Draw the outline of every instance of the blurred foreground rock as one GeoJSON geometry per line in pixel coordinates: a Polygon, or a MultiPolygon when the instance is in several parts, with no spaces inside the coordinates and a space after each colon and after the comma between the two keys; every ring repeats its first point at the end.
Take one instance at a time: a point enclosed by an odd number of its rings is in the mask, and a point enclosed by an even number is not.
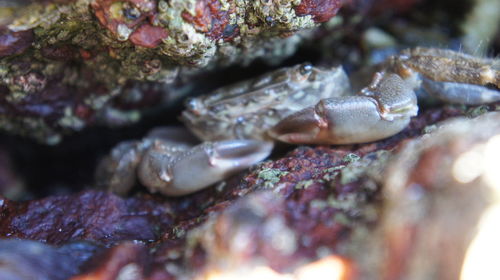
{"type": "Polygon", "coordinates": [[[440,125],[431,133],[404,145],[387,167],[382,191],[385,199],[383,203],[381,219],[370,241],[373,247],[371,254],[359,255],[366,260],[364,269],[368,268],[368,262],[378,269],[365,271],[367,278],[378,279],[495,279],[497,267],[492,260],[499,257],[500,242],[496,238],[500,224],[500,177],[498,171],[500,164],[500,113],[488,113],[471,120],[463,118],[448,121],[440,125]]]}

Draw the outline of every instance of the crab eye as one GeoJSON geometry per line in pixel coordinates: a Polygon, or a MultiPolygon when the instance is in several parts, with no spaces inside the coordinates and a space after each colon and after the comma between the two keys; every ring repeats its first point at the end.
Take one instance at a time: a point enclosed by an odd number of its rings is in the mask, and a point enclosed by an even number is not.
{"type": "Polygon", "coordinates": [[[309,75],[312,71],[313,68],[312,64],[309,63],[305,63],[300,66],[299,71],[301,75],[309,75]]]}

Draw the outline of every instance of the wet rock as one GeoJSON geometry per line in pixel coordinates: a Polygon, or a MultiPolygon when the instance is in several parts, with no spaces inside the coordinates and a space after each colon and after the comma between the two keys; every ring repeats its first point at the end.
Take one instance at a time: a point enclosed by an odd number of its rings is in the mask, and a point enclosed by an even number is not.
{"type": "Polygon", "coordinates": [[[1,206],[0,236],[12,238],[24,238],[42,241],[52,244],[62,244],[75,240],[87,240],[108,245],[121,240],[156,240],[172,221],[169,212],[169,207],[150,200],[135,199],[125,200],[108,193],[91,191],[69,196],[55,196],[44,199],[25,202],[16,202],[3,199],[1,206]]]}
{"type": "Polygon", "coordinates": [[[28,240],[0,240],[0,278],[4,280],[27,280],[31,279],[50,280],[64,280],[76,274],[80,271],[80,266],[88,260],[98,249],[95,245],[80,243],[69,244],[59,248],[50,246],[42,243],[28,240]]]}

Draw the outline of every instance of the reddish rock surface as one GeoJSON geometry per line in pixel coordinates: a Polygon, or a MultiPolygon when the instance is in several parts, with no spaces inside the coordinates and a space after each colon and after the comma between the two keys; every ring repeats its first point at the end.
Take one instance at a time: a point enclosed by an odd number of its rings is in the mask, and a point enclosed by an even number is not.
{"type": "Polygon", "coordinates": [[[196,2],[195,12],[194,16],[185,10],[182,14],[183,19],[188,22],[193,23],[196,30],[200,32],[206,33],[208,37],[216,40],[222,38],[228,39],[236,34],[238,27],[234,28],[228,25],[230,14],[234,12],[234,6],[228,10],[221,10],[221,3],[217,0],[200,0],[196,2]]]}
{"type": "Polygon", "coordinates": [[[157,240],[172,222],[168,206],[156,203],[154,200],[138,199],[125,200],[114,195],[103,192],[92,191],[69,196],[56,196],[24,203],[2,200],[1,210],[0,235],[5,237],[38,240],[51,244],[59,245],[76,240],[86,240],[103,244],[108,246],[122,240],[141,240],[146,241],[157,240]]]}
{"type": "Polygon", "coordinates": [[[156,47],[160,44],[161,40],[166,38],[169,33],[162,28],[153,26],[149,24],[143,24],[132,33],[130,37],[130,41],[134,44],[140,46],[148,48],[152,48],[156,47]]]}
{"type": "Polygon", "coordinates": [[[314,21],[318,23],[325,22],[332,18],[337,13],[341,6],[342,0],[302,0],[300,4],[294,8],[296,12],[299,16],[310,15],[313,17],[314,21]]]}
{"type": "MultiPolygon", "coordinates": [[[[99,21],[99,23],[114,33],[118,35],[118,26],[121,24],[126,26],[132,29],[140,25],[141,23],[153,20],[154,16],[157,11],[157,0],[133,0],[120,2],[115,0],[97,0],[90,3],[95,15],[99,21]],[[123,8],[126,12],[122,15],[118,16],[111,13],[115,10],[111,9],[113,4],[119,4],[129,6],[123,8]]],[[[147,37],[144,34],[143,37],[147,37]]]]}

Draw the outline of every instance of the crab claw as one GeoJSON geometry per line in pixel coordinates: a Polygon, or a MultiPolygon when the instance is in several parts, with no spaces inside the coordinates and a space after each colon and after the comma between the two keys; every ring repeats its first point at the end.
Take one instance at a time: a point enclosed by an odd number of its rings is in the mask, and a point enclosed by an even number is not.
{"type": "Polygon", "coordinates": [[[270,136],[284,142],[296,144],[346,144],[370,142],[392,136],[406,127],[409,122],[411,116],[415,116],[418,110],[415,93],[409,85],[397,75],[392,74],[378,73],[370,85],[355,96],[349,96],[324,99],[318,103],[314,107],[310,107],[289,116],[281,121],[269,131],[270,136]]]}
{"type": "Polygon", "coordinates": [[[145,153],[139,167],[138,173],[140,182],[152,192],[160,192],[163,194],[171,196],[179,196],[195,192],[213,184],[226,178],[230,175],[247,168],[259,162],[268,157],[272,150],[273,146],[272,142],[267,142],[256,140],[227,140],[229,141],[210,142],[206,142],[187,150],[177,150],[164,144],[160,141],[155,142],[145,153]]]}

